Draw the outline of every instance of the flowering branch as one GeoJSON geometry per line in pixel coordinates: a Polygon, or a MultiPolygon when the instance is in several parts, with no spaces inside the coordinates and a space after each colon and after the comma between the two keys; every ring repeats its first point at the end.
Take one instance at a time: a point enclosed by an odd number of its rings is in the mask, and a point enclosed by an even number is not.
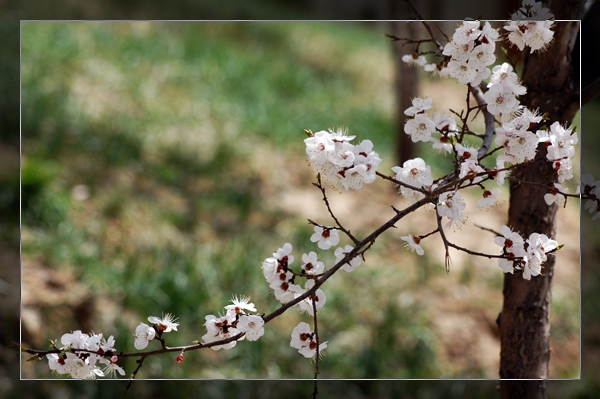
{"type": "MultiPolygon", "coordinates": [[[[358,244],[358,240],[353,236],[349,230],[345,229],[334,214],[331,208],[325,192],[325,188],[322,184],[320,173],[317,176],[317,183],[312,183],[322,192],[323,200],[326,206],[329,213],[335,222],[339,229],[343,232],[352,240],[355,245],[358,244]]],[[[312,224],[317,225],[317,224],[309,220],[312,224]]]]}
{"type": "Polygon", "coordinates": [[[413,0],[403,0],[406,2],[410,5],[417,18],[415,18],[421,21],[421,22],[428,32],[430,36],[432,41],[436,44],[437,47],[440,52],[443,50],[443,46],[441,44],[437,39],[433,33],[433,32],[429,24],[425,21],[423,19],[418,10],[412,1],[413,0]]]}
{"type": "MultiPolygon", "coordinates": [[[[432,142],[432,148],[451,155],[455,168],[444,176],[434,179],[429,165],[419,157],[392,168],[395,177],[376,171],[381,161],[370,139],[355,145],[345,129],[313,132],[307,129],[306,155],[317,176],[316,185],[335,226],[329,227],[308,219],[315,229],[311,239],[323,251],[339,245],[341,230],[353,243],[334,249],[335,264],[327,270],[315,251],[303,254],[300,270],[293,268],[292,244],[286,243],[262,263],[262,273],[280,306],[269,314],[259,314],[248,298],[234,298],[223,316],[206,315],[206,334],[192,345],[172,347],[167,345],[164,334],[176,330],[179,323],[169,314],[162,318],[152,316],[147,319],[151,326],[141,322],[135,332],[135,349],[144,350],[155,337],[160,343],[161,349],[131,353],[115,350],[113,337],[103,339],[102,334],[90,335],[77,331],[61,337],[62,347],[44,351],[29,349],[22,346],[21,350],[38,358],[47,357],[51,370],[77,378],[91,378],[124,371],[117,365],[118,357],[138,357],[137,366],[131,375],[128,388],[148,357],[178,351],[177,363],[184,362],[184,352],[207,348],[215,350],[230,349],[240,340],[255,341],[264,334],[263,326],[296,305],[313,317],[314,331],[303,321],[292,331],[290,345],[305,357],[315,359],[313,399],[316,395],[321,352],[328,344],[319,337],[317,313],[327,299],[320,287],[341,269],[350,273],[365,260],[365,254],[380,236],[407,215],[425,206],[434,206],[437,229],[420,236],[409,234],[401,238],[409,250],[424,254],[420,241],[438,232],[445,248],[444,265],[448,274],[451,266],[450,247],[472,255],[498,260],[498,265],[505,274],[521,269],[524,280],[539,275],[547,256],[560,248],[557,242],[542,234],[533,233],[526,239],[505,225],[499,231],[477,226],[496,235],[492,241],[502,249],[500,254],[481,253],[449,242],[444,228],[461,228],[465,222],[466,204],[461,197],[461,191],[470,188],[482,189],[482,198],[475,204],[479,208],[493,205],[500,190],[485,187],[490,183],[502,186],[506,179],[532,185],[510,174],[515,168],[537,162],[551,162],[555,172],[554,181],[542,185],[549,191],[544,198],[549,205],[560,198],[579,196],[588,200],[585,207],[592,212],[600,210],[600,181],[582,175],[582,194],[570,194],[559,184],[573,177],[572,162],[577,135],[556,121],[549,127],[531,131],[544,117],[520,105],[518,97],[526,93],[511,65],[507,63],[490,68],[496,59],[494,51],[500,33],[487,22],[465,21],[443,47],[428,23],[422,21],[431,39],[411,40],[388,35],[393,40],[416,45],[415,54],[406,61],[424,65],[425,57],[417,51],[420,44],[432,41],[438,47],[437,56],[444,55],[444,61],[434,66],[440,76],[451,77],[468,86],[465,110],[429,113],[433,99],[416,97],[404,112],[407,117],[404,130],[414,142],[432,142]],[[339,191],[359,190],[375,181],[377,177],[392,183],[410,204],[402,210],[392,206],[395,214],[361,241],[343,226],[331,207],[325,185],[339,191]],[[481,114],[485,123],[485,134],[476,133],[468,126],[481,114]],[[476,136],[483,141],[479,148],[470,147],[463,140],[465,135],[476,136]],[[489,168],[480,164],[480,160],[497,153],[496,168],[489,168]],[[106,365],[104,372],[97,367],[97,362],[106,365]],[[471,94],[478,104],[471,106],[471,94]],[[498,147],[492,149],[492,139],[498,147]],[[454,115],[460,119],[460,128],[454,115]]],[[[523,25],[513,21],[505,26],[509,40],[521,49],[529,45],[536,52],[550,42],[552,34],[547,23],[523,25]]],[[[409,3],[420,19],[412,0],[404,0],[409,3]]]]}

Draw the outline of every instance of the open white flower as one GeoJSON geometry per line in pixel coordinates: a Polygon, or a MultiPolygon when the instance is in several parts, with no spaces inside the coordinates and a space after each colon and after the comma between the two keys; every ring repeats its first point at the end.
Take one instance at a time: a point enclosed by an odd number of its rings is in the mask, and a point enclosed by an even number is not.
{"type": "Polygon", "coordinates": [[[305,274],[312,275],[317,275],[323,273],[324,269],[324,263],[319,261],[318,260],[318,255],[312,250],[310,253],[302,255],[302,261],[305,263],[301,266],[305,274]]]}
{"type": "Polygon", "coordinates": [[[294,260],[294,256],[292,255],[291,254],[292,250],[292,246],[290,243],[286,243],[283,247],[278,249],[277,252],[273,253],[273,257],[278,260],[282,263],[288,265],[292,264],[294,260]]]}
{"type": "Polygon", "coordinates": [[[494,238],[494,243],[504,248],[506,252],[513,254],[515,256],[520,257],[525,255],[524,244],[524,240],[517,232],[513,232],[507,225],[503,225],[500,231],[504,236],[498,236],[494,238]]]}
{"type": "Polygon", "coordinates": [[[339,231],[334,228],[325,228],[318,226],[314,226],[314,233],[310,239],[313,242],[317,242],[320,249],[326,250],[338,244],[340,240],[339,235],[339,231]]]}
{"type": "Polygon", "coordinates": [[[110,378],[111,377],[116,377],[117,373],[124,377],[125,371],[117,364],[118,358],[117,356],[112,356],[111,359],[99,358],[99,362],[107,366],[102,370],[105,376],[110,378]]]}
{"type": "Polygon", "coordinates": [[[439,195],[439,202],[437,206],[437,211],[440,216],[446,216],[449,220],[445,227],[450,227],[456,222],[456,227],[460,227],[464,222],[464,215],[462,211],[466,208],[466,204],[462,201],[460,191],[456,191],[454,192],[446,192],[439,195]]]}
{"type": "MultiPolygon", "coordinates": [[[[309,358],[314,357],[317,351],[317,346],[315,333],[313,332],[308,324],[304,322],[300,322],[294,329],[292,332],[290,346],[298,350],[304,357],[309,358]]],[[[319,355],[327,346],[327,341],[318,345],[319,355]]]]}
{"type": "Polygon", "coordinates": [[[140,325],[136,328],[134,336],[136,337],[134,343],[135,348],[139,350],[145,349],[148,345],[148,342],[154,339],[156,332],[154,328],[144,323],[140,323],[140,325]]]}
{"type": "Polygon", "coordinates": [[[308,323],[304,322],[300,322],[293,330],[291,335],[291,339],[290,346],[296,349],[299,349],[309,344],[310,342],[312,331],[308,323]]]}
{"type": "Polygon", "coordinates": [[[461,84],[468,84],[472,82],[477,78],[478,72],[475,68],[465,63],[458,62],[453,60],[448,63],[448,74],[453,77],[457,79],[461,84]]]}
{"type": "Polygon", "coordinates": [[[96,364],[96,356],[92,354],[87,358],[83,359],[72,353],[67,353],[64,361],[66,369],[73,379],[93,379],[97,376],[104,376],[104,374],[96,364]]]}
{"type": "Polygon", "coordinates": [[[431,120],[427,114],[422,113],[415,115],[414,119],[410,119],[405,123],[404,128],[405,133],[409,135],[414,143],[420,141],[426,142],[430,141],[432,132],[435,132],[435,123],[431,120]]]}
{"type": "Polygon", "coordinates": [[[432,98],[426,98],[416,97],[412,99],[412,106],[408,108],[403,113],[408,116],[414,116],[424,112],[432,107],[432,98]]]}
{"type": "Polygon", "coordinates": [[[240,332],[244,332],[247,340],[251,341],[255,341],[259,339],[264,333],[264,322],[263,318],[257,315],[242,315],[239,319],[237,325],[237,330],[240,332]]]}
{"type": "Polygon", "coordinates": [[[486,190],[484,190],[483,194],[483,198],[479,199],[476,203],[476,207],[478,208],[482,208],[491,206],[495,204],[496,202],[496,196],[501,193],[501,190],[497,189],[493,189],[492,191],[486,190]]]}
{"type": "MultiPolygon", "coordinates": [[[[300,310],[307,313],[312,316],[314,316],[314,312],[313,305],[312,301],[313,295],[310,295],[302,301],[298,303],[300,310]]],[[[316,308],[319,309],[325,305],[326,301],[326,297],[325,293],[321,289],[317,289],[314,295],[316,308]]],[[[295,298],[303,294],[314,286],[315,282],[314,280],[308,280],[305,285],[305,288],[298,291],[295,295],[295,298]]]]}
{"type": "Polygon", "coordinates": [[[422,256],[424,253],[424,251],[420,244],[421,239],[417,236],[413,235],[409,235],[405,236],[402,236],[401,239],[405,241],[405,242],[404,246],[410,250],[411,252],[415,252],[415,250],[417,254],[422,256]]]}
{"type": "Polygon", "coordinates": [[[177,320],[171,313],[167,313],[162,319],[158,317],[154,316],[147,317],[149,322],[157,327],[158,331],[164,332],[166,333],[172,331],[177,331],[177,327],[180,323],[174,323],[175,320],[177,320]]]}
{"type": "Polygon", "coordinates": [[[519,105],[519,102],[514,95],[512,90],[507,88],[503,85],[499,84],[495,84],[488,89],[488,91],[484,94],[484,98],[487,104],[487,108],[490,113],[494,115],[501,114],[509,114],[517,110],[519,105]]]}
{"type": "MultiPolygon", "coordinates": [[[[207,315],[205,318],[205,326],[208,332],[201,338],[204,343],[210,343],[227,339],[236,335],[240,332],[232,326],[233,320],[230,316],[227,315],[219,318],[213,315],[207,315]]],[[[230,349],[236,345],[237,341],[233,341],[225,344],[212,346],[211,348],[216,351],[222,349],[230,349]]],[[[243,336],[240,340],[244,339],[243,336]]]]}
{"type": "Polygon", "coordinates": [[[560,206],[564,206],[566,201],[566,197],[561,193],[568,194],[568,188],[563,186],[558,183],[554,183],[554,188],[551,192],[544,195],[544,199],[547,205],[551,205],[555,202],[560,206]]]}
{"type": "Polygon", "coordinates": [[[253,312],[257,311],[254,304],[249,302],[251,298],[243,296],[240,297],[234,296],[231,301],[233,303],[230,305],[226,305],[225,308],[228,312],[232,312],[233,315],[240,314],[246,314],[246,311],[253,312]]]}

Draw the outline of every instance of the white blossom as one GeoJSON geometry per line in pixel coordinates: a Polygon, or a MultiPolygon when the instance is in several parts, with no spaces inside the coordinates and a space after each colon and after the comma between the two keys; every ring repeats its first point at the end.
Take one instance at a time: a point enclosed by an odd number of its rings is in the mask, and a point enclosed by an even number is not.
{"type": "Polygon", "coordinates": [[[231,301],[233,303],[224,307],[229,312],[231,312],[233,316],[240,314],[242,315],[246,314],[246,311],[251,312],[257,312],[256,308],[254,304],[250,302],[250,298],[243,296],[240,297],[234,296],[231,301]]]}
{"type": "Polygon", "coordinates": [[[313,250],[307,254],[302,254],[302,261],[305,263],[301,267],[304,272],[308,275],[318,275],[324,272],[324,263],[318,260],[317,254],[313,250]]]}
{"type": "Polygon", "coordinates": [[[154,328],[144,323],[140,323],[136,329],[134,336],[136,337],[134,343],[135,348],[139,350],[145,349],[148,346],[148,342],[154,339],[156,332],[154,328]]]}
{"type": "Polygon", "coordinates": [[[566,197],[561,194],[568,194],[568,188],[563,186],[558,183],[554,183],[554,188],[551,192],[544,195],[544,199],[547,205],[551,205],[556,202],[560,206],[564,206],[566,201],[566,197]]]}
{"type": "Polygon", "coordinates": [[[412,106],[408,108],[403,113],[408,116],[416,116],[416,115],[424,112],[432,107],[432,98],[425,98],[417,97],[412,99],[412,106]]]}
{"type": "Polygon", "coordinates": [[[423,55],[419,55],[415,53],[414,53],[409,55],[409,54],[402,56],[402,61],[406,63],[410,66],[412,67],[417,66],[423,66],[425,65],[427,61],[425,57],[423,55]]]}
{"type": "Polygon", "coordinates": [[[158,331],[169,332],[173,330],[177,332],[177,327],[180,323],[173,323],[176,319],[172,314],[168,313],[161,319],[161,318],[154,316],[148,317],[148,321],[152,324],[157,326],[158,331]]]}
{"type": "Polygon", "coordinates": [[[245,333],[245,338],[249,341],[255,341],[259,339],[264,333],[264,319],[257,315],[247,315],[243,314],[239,319],[237,325],[237,331],[245,333]]]}
{"type": "Polygon", "coordinates": [[[487,108],[490,113],[494,115],[501,114],[510,114],[518,109],[519,101],[515,97],[512,91],[507,89],[502,85],[492,85],[484,95],[484,98],[487,104],[487,108]]]}
{"type": "Polygon", "coordinates": [[[479,199],[476,203],[476,207],[478,208],[482,208],[491,206],[495,204],[496,200],[496,196],[501,193],[501,190],[497,189],[493,189],[492,191],[486,190],[484,190],[483,194],[483,198],[479,199]]]}
{"type": "Polygon", "coordinates": [[[421,256],[424,254],[424,251],[420,244],[421,239],[417,236],[408,234],[410,235],[402,236],[401,239],[405,241],[405,242],[404,246],[410,250],[411,252],[415,252],[415,250],[417,254],[421,256]]]}
{"type": "Polygon", "coordinates": [[[414,143],[420,141],[426,142],[430,141],[432,132],[435,132],[435,123],[431,120],[427,114],[422,113],[420,114],[416,114],[414,118],[410,119],[405,123],[404,128],[405,133],[409,135],[414,143]]]}
{"type": "Polygon", "coordinates": [[[339,235],[339,231],[334,228],[324,228],[320,226],[314,226],[314,233],[310,239],[313,242],[317,242],[320,249],[326,250],[338,244],[340,240],[339,235]]]}
{"type": "Polygon", "coordinates": [[[462,201],[460,192],[456,191],[454,192],[445,192],[439,195],[439,202],[437,206],[438,215],[447,217],[449,220],[445,227],[451,227],[455,222],[457,227],[459,227],[464,223],[464,215],[462,211],[466,208],[466,204],[462,201]]]}

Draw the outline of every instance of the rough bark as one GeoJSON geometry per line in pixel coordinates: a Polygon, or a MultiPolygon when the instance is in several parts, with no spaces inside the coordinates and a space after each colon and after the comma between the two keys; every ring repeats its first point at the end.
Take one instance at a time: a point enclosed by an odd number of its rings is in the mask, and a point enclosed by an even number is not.
{"type": "MultiPolygon", "coordinates": [[[[548,377],[548,365],[550,358],[550,333],[551,287],[555,261],[555,255],[549,255],[541,276],[534,277],[529,281],[523,279],[521,273],[505,275],[503,292],[504,300],[502,311],[498,317],[501,345],[500,375],[501,380],[501,398],[546,398],[545,381],[508,381],[503,379],[544,379],[548,377]]],[[[556,22],[555,27],[555,39],[548,51],[526,55],[524,60],[523,81],[529,92],[520,101],[530,109],[538,109],[543,113],[547,113],[549,122],[571,123],[579,104],[579,93],[573,81],[571,53],[579,28],[579,22],[556,22]]],[[[556,229],[555,220],[557,205],[548,206],[543,199],[546,189],[537,185],[510,182],[510,203],[508,224],[526,238],[533,232],[542,233],[554,238],[556,229]]],[[[522,167],[515,170],[513,174],[523,181],[547,184],[556,180],[550,162],[541,162],[528,167],[522,167]]],[[[574,19],[580,17],[582,1],[567,0],[552,7],[557,19],[574,19]]],[[[544,145],[540,145],[537,158],[545,159],[546,153],[544,145]]]]}
{"type": "MultiPolygon", "coordinates": [[[[396,158],[399,165],[408,160],[414,158],[415,147],[408,134],[404,134],[404,110],[409,107],[412,103],[411,99],[417,96],[418,87],[417,72],[417,68],[411,68],[404,62],[401,59],[403,55],[411,53],[414,46],[408,45],[402,46],[400,41],[392,42],[395,68],[395,84],[396,110],[397,119],[396,122],[396,158]]],[[[400,21],[395,21],[391,23],[394,36],[404,38],[415,38],[416,34],[415,23],[408,23],[400,21]]],[[[390,14],[398,19],[407,18],[410,14],[410,9],[405,2],[390,2],[390,14]]]]}

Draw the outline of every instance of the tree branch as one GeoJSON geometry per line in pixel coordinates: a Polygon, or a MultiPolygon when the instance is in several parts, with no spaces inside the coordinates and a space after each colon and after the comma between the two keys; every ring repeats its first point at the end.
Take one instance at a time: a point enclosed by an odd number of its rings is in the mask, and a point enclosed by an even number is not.
{"type": "Polygon", "coordinates": [[[483,114],[485,123],[485,131],[482,144],[478,151],[478,160],[485,156],[490,147],[492,141],[492,137],[494,132],[494,117],[487,109],[487,104],[483,96],[482,88],[486,85],[482,82],[479,87],[473,87],[469,85],[469,89],[475,98],[483,114]]]}

